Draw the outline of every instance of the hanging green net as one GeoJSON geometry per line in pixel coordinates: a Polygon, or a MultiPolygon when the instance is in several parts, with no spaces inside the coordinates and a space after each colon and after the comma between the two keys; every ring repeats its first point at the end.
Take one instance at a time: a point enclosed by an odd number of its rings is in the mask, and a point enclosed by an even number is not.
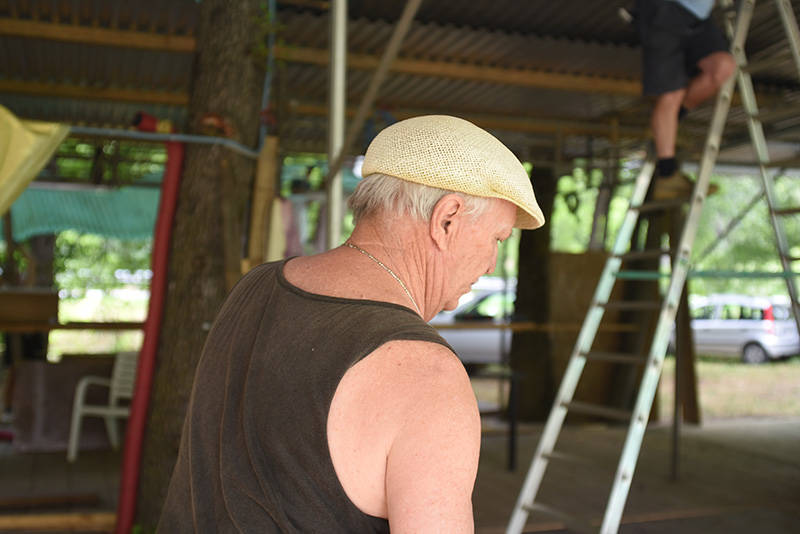
{"type": "Polygon", "coordinates": [[[140,239],[152,236],[158,208],[160,192],[158,188],[133,186],[112,190],[75,190],[28,188],[16,199],[11,208],[12,227],[14,241],[21,242],[35,235],[55,234],[68,229],[122,239],[140,239]]]}

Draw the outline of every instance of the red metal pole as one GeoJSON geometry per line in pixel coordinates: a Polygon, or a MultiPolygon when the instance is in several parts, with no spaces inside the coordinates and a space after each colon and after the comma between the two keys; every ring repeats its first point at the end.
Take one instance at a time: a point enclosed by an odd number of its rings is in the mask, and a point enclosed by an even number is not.
{"type": "MultiPolygon", "coordinates": [[[[132,528],[135,512],[142,444],[149,401],[163,312],[171,235],[179,188],[184,154],[184,144],[177,142],[167,142],[167,160],[162,184],[159,208],[154,234],[152,257],[152,275],[148,313],[144,328],[144,338],[138,362],[137,377],[125,439],[115,532],[117,534],[128,534],[132,528]]],[[[172,130],[151,116],[141,113],[136,118],[135,125],[142,131],[172,130]]]]}

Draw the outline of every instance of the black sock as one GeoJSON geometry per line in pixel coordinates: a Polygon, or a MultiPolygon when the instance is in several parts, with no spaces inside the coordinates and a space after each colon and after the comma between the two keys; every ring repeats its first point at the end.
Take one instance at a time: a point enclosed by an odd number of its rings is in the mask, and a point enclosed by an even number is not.
{"type": "Polygon", "coordinates": [[[681,105],[679,111],[678,115],[678,119],[679,121],[683,119],[689,111],[686,107],[682,106],[681,105]]]}
{"type": "Polygon", "coordinates": [[[675,157],[671,157],[667,158],[659,158],[657,162],[657,171],[659,177],[664,177],[669,176],[673,174],[677,171],[678,167],[677,161],[675,157]]]}

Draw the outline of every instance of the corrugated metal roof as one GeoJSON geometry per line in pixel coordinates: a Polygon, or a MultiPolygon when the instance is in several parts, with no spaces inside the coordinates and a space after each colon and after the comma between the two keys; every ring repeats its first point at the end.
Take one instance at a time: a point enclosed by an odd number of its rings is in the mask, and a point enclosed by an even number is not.
{"type": "MultiPolygon", "coordinates": [[[[632,4],[629,0],[473,0],[469,2],[424,1],[400,50],[401,58],[460,65],[628,80],[639,78],[639,51],[634,30],[619,17],[618,8],[632,4]]],[[[541,138],[548,137],[533,122],[551,119],[584,121],[585,125],[605,124],[617,116],[625,128],[644,131],[648,121],[648,107],[640,98],[617,94],[581,93],[484,81],[392,72],[380,90],[377,105],[391,111],[439,112],[496,117],[495,126],[504,120],[512,126],[495,128],[505,140],[524,150],[541,145],[541,138]],[[518,126],[530,120],[530,129],[518,126]]],[[[186,101],[191,84],[192,54],[97,45],[6,35],[0,36],[0,80],[91,89],[114,89],[147,93],[153,98],[164,96],[163,102],[186,101]]],[[[175,36],[195,35],[199,5],[192,0],[143,0],[138,2],[79,0],[0,0],[0,19],[47,22],[175,36]]],[[[288,101],[274,103],[274,108],[291,110],[280,117],[283,150],[324,150],[327,122],[321,110],[327,105],[327,66],[290,61],[278,69],[275,96],[288,101]]],[[[0,102],[22,116],[75,123],[125,126],[139,109],[166,118],[185,128],[185,104],[144,104],[46,94],[0,92],[0,102]]],[[[349,0],[348,45],[349,53],[380,57],[405,2],[399,0],[349,0]]],[[[302,9],[296,1],[279,5],[280,38],[288,48],[325,51],[328,45],[329,20],[326,12],[316,8],[302,9]]],[[[746,49],[750,58],[770,57],[786,48],[782,27],[771,1],[759,0],[746,49]]],[[[789,58],[755,75],[781,100],[798,100],[797,69],[789,58]]],[[[372,71],[350,68],[346,85],[349,105],[355,107],[366,90],[372,71]]],[[[702,139],[709,110],[698,110],[682,129],[683,135],[702,139]]],[[[744,116],[734,109],[729,130],[744,131],[744,116]]],[[[566,144],[577,152],[587,145],[585,139],[570,137],[566,144]]],[[[792,126],[792,117],[783,118],[782,126],[792,126]]],[[[800,0],[791,3],[800,14],[800,0]]]]}
{"type": "MultiPolygon", "coordinates": [[[[635,36],[618,15],[619,7],[628,7],[633,3],[629,0],[525,0],[493,0],[489,1],[455,2],[437,1],[423,2],[416,17],[419,21],[480,29],[543,35],[593,42],[635,44],[635,36]]],[[[363,17],[374,20],[378,19],[394,22],[399,18],[404,2],[379,0],[349,0],[349,11],[352,18],[363,17]]]]}

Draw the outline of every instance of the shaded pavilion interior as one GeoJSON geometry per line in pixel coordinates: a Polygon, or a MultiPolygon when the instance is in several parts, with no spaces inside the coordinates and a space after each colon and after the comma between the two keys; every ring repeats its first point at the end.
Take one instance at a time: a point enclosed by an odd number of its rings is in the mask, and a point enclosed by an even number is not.
{"type": "MultiPolygon", "coordinates": [[[[587,158],[603,169],[611,156],[636,154],[648,137],[649,103],[639,95],[640,54],[634,29],[618,15],[619,8],[631,6],[628,0],[433,1],[423,1],[377,99],[372,128],[379,129],[386,121],[426,113],[460,115],[493,132],[523,160],[544,166],[569,166],[574,158],[587,158]]],[[[173,121],[179,131],[186,131],[199,4],[191,0],[93,1],[0,0],[0,103],[20,117],[96,127],[127,128],[139,110],[173,121]]],[[[744,533],[761,524],[767,531],[782,532],[800,524],[800,462],[785,452],[798,443],[797,420],[782,426],[780,421],[756,443],[734,430],[686,441],[687,464],[701,470],[684,485],[663,484],[665,474],[646,462],[666,449],[657,427],[646,443],[630,501],[641,522],[623,526],[622,532],[715,531],[738,522],[708,524],[709,517],[737,517],[749,494],[734,498],[725,493],[734,485],[758,495],[751,500],[761,512],[737,523],[744,533]],[[693,489],[707,496],[702,506],[688,507],[693,489]],[[718,454],[721,473],[701,467],[718,454]],[[664,486],[646,503],[649,484],[664,486]],[[671,509],[678,524],[662,522],[671,509]],[[771,490],[765,473],[770,474],[778,490],[771,490]],[[688,526],[693,517],[703,518],[695,527],[688,526]],[[733,465],[742,473],[729,474],[733,465]]],[[[326,153],[328,125],[329,2],[322,0],[289,0],[277,2],[278,40],[270,113],[274,120],[269,132],[278,136],[281,154],[326,153]]],[[[772,0],[759,0],[745,51],[750,61],[769,60],[753,74],[761,109],[774,119],[767,131],[774,159],[780,167],[796,168],[800,157],[800,86],[772,0]]],[[[350,0],[348,9],[347,116],[353,116],[403,8],[402,1],[350,0]]],[[[522,432],[519,473],[504,473],[503,440],[487,435],[475,498],[477,528],[484,533],[501,531],[541,428],[533,426],[522,432]]],[[[726,130],[719,164],[753,165],[744,112],[734,101],[726,130]]],[[[705,105],[682,122],[679,147],[687,162],[698,159],[712,109],[705,105]]],[[[611,449],[620,429],[577,428],[569,431],[569,439],[592,448],[595,438],[611,449]]],[[[55,457],[37,460],[52,477],[63,471],[55,457]]],[[[118,458],[112,454],[97,461],[115,470],[118,458]]],[[[91,468],[103,489],[115,483],[91,468]]],[[[34,460],[29,471],[17,464],[18,481],[35,471],[34,460]]],[[[534,530],[557,530],[560,526],[542,521],[534,530]]],[[[366,134],[355,145],[353,155],[365,148],[366,134]]],[[[113,509],[115,494],[101,506],[113,509]]],[[[800,17],[800,2],[792,2],[796,15],[800,17]]],[[[598,456],[613,452],[598,446],[598,456]]]]}

